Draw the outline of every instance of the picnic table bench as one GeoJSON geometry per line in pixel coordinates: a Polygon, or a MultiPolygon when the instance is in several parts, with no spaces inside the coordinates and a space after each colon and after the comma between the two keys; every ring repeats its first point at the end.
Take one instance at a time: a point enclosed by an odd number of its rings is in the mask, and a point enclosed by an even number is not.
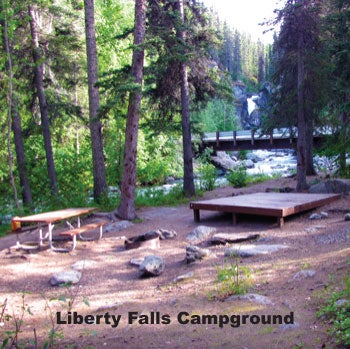
{"type": "Polygon", "coordinates": [[[30,230],[38,230],[39,234],[38,241],[38,249],[42,246],[44,240],[48,240],[50,249],[56,252],[68,252],[74,250],[76,246],[76,235],[79,235],[85,232],[100,228],[100,238],[102,238],[102,227],[108,222],[102,221],[81,226],[81,222],[80,217],[94,212],[98,208],[90,207],[81,208],[70,208],[21,217],[13,217],[11,223],[12,232],[17,233],[17,242],[16,247],[23,248],[28,247],[20,243],[19,238],[20,233],[30,230]],[[54,222],[65,221],[70,226],[70,230],[60,233],[61,236],[67,235],[72,236],[73,240],[72,246],[70,249],[60,248],[56,248],[53,244],[53,234],[54,222]],[[76,217],[77,221],[77,226],[75,229],[73,226],[68,220],[76,217]],[[30,224],[28,227],[22,227],[21,223],[30,224]],[[43,229],[47,229],[46,235],[43,235],[43,229]]]}

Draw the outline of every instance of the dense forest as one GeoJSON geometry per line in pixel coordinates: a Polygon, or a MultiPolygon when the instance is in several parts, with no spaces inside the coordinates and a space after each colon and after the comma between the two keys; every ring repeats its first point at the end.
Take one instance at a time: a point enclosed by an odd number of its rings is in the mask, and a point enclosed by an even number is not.
{"type": "Polygon", "coordinates": [[[110,205],[121,218],[135,219],[135,187],[142,185],[162,184],[168,177],[183,178],[182,195],[189,196],[195,195],[192,142],[191,137],[208,130],[222,131],[223,119],[229,130],[240,126],[236,110],[237,101],[233,88],[238,82],[249,92],[259,92],[267,81],[271,83],[272,90],[268,105],[264,108],[262,126],[266,131],[277,126],[298,126],[298,189],[303,190],[307,186],[306,175],[313,173],[311,135],[315,127],[328,127],[333,132],[323,153],[338,157],[339,175],[349,176],[347,157],[350,147],[350,44],[349,29],[350,13],[348,0],[286,0],[284,6],[266,26],[267,30],[279,26],[272,45],[266,45],[222,21],[199,1],[191,0],[168,1],[164,0],[48,0],[36,1],[2,0],[0,7],[1,46],[0,61],[0,115],[1,137],[0,189],[2,214],[61,207],[87,205],[91,196],[96,203],[110,205]],[[118,193],[116,198],[109,195],[111,189],[118,193]]]}

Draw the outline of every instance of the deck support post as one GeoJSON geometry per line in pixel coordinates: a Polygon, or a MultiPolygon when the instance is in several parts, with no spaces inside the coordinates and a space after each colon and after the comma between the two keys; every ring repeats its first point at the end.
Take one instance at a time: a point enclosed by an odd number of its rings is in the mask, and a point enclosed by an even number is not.
{"type": "Polygon", "coordinates": [[[237,214],[236,213],[232,213],[232,221],[233,225],[237,225],[237,214]]]}
{"type": "Polygon", "coordinates": [[[193,209],[194,217],[194,221],[196,222],[200,222],[200,213],[199,209],[193,209]]]}
{"type": "Polygon", "coordinates": [[[284,226],[284,217],[278,217],[277,219],[277,223],[280,229],[281,228],[284,226]]]}

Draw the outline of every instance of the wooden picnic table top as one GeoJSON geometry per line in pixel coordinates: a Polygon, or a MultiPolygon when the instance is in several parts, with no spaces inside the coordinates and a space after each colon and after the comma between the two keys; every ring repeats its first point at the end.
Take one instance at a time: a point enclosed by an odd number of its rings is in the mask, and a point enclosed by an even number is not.
{"type": "Polygon", "coordinates": [[[13,217],[11,222],[28,223],[46,223],[48,224],[53,222],[71,218],[90,213],[98,209],[94,207],[82,207],[80,208],[70,208],[53,211],[36,214],[27,216],[19,217],[13,217]]]}

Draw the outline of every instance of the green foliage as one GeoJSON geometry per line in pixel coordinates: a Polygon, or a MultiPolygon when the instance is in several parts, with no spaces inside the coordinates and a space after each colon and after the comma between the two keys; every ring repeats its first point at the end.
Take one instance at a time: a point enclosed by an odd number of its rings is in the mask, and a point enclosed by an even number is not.
{"type": "Polygon", "coordinates": [[[350,282],[350,277],[347,277],[343,291],[337,291],[332,293],[326,305],[317,313],[318,317],[325,319],[328,323],[332,323],[332,328],[331,332],[335,335],[336,341],[338,345],[350,346],[350,282]],[[342,302],[337,302],[342,299],[342,302]]]}
{"type": "Polygon", "coordinates": [[[217,176],[217,170],[214,165],[213,165],[209,163],[201,163],[198,168],[199,180],[199,188],[202,190],[206,191],[210,191],[214,189],[217,176]]]}
{"type": "Polygon", "coordinates": [[[232,255],[230,263],[226,261],[222,267],[217,267],[217,280],[216,278],[217,288],[216,286],[217,293],[216,298],[223,299],[231,295],[235,295],[244,294],[247,292],[251,285],[252,274],[248,266],[241,266],[241,261],[240,257],[236,255],[232,255]]]}
{"type": "Polygon", "coordinates": [[[162,206],[173,206],[181,204],[188,203],[189,199],[185,197],[183,191],[182,184],[174,185],[167,193],[161,188],[155,188],[141,189],[137,190],[137,194],[135,203],[137,207],[148,206],[155,206],[153,207],[162,206]]]}
{"type": "Polygon", "coordinates": [[[227,180],[235,187],[239,188],[244,187],[248,184],[248,178],[246,170],[246,167],[242,166],[238,166],[231,170],[230,170],[227,176],[227,180]]]}

